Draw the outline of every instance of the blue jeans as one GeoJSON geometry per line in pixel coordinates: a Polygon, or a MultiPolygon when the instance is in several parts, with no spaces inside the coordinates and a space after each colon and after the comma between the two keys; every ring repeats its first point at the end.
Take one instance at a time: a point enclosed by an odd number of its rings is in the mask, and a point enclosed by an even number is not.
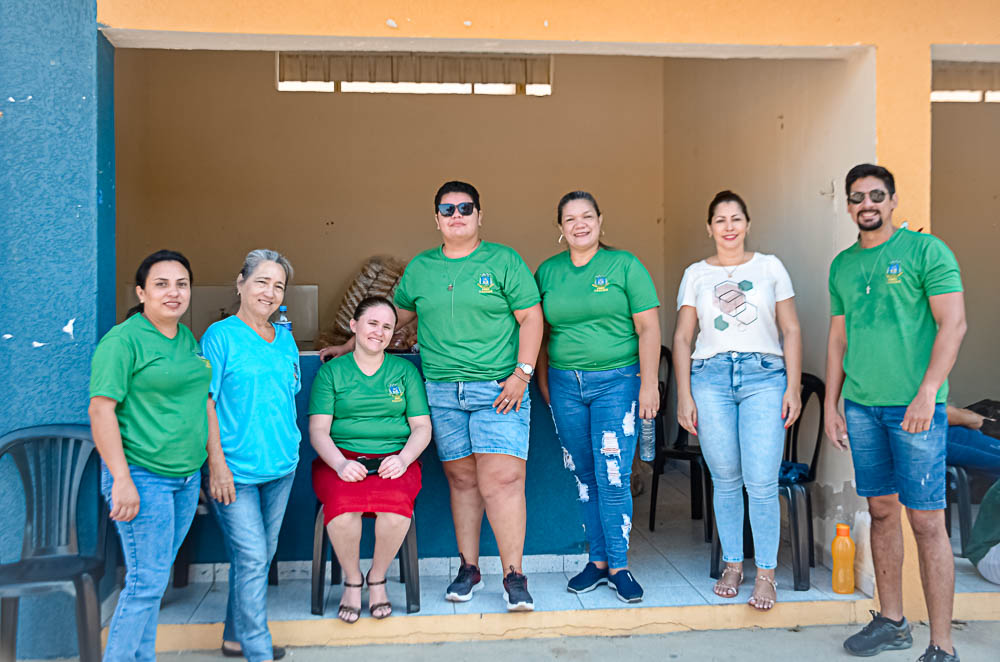
{"type": "Polygon", "coordinates": [[[1000,440],[987,435],[979,430],[975,430],[961,426],[952,425],[948,427],[946,454],[946,461],[947,465],[953,465],[980,470],[1000,476],[1000,440]]]}
{"type": "Polygon", "coordinates": [[[230,562],[229,591],[223,640],[240,642],[245,659],[254,662],[272,659],[272,640],[267,624],[266,594],[269,568],[277,547],[278,537],[295,474],[294,470],[283,477],[260,484],[236,484],[236,500],[228,505],[209,499],[210,507],[222,530],[230,562]]]}
{"type": "Polygon", "coordinates": [[[527,460],[529,445],[530,419],[530,402],[529,389],[525,389],[519,411],[512,410],[505,414],[498,414],[492,404],[503,389],[496,380],[465,382],[426,382],[425,386],[432,424],[434,441],[441,462],[453,461],[475,454],[505,454],[527,460]]]}
{"type": "MultiPolygon", "coordinates": [[[[131,522],[115,522],[122,546],[126,569],[126,576],[110,626],[103,658],[105,662],[155,662],[155,641],[160,603],[169,581],[171,566],[192,522],[197,507],[200,487],[200,473],[184,477],[165,477],[136,465],[130,465],[130,474],[140,497],[140,510],[131,522]]],[[[110,508],[114,507],[111,498],[113,478],[102,462],[101,491],[110,508]]]]}
{"type": "Polygon", "coordinates": [[[630,485],[631,468],[636,447],[638,422],[639,365],[602,371],[548,370],[551,407],[557,435],[563,448],[564,464],[575,475],[589,547],[589,559],[593,562],[606,562],[614,569],[627,567],[632,508],[630,485]]]}
{"type": "Polygon", "coordinates": [[[780,356],[757,353],[725,352],[703,360],[692,360],[691,387],[697,409],[698,435],[703,455],[710,470],[714,486],[714,511],[725,563],[739,563],[743,561],[744,484],[748,495],[750,521],[754,542],[756,567],[763,569],[775,569],[780,536],[780,506],[778,498],[778,476],[784,447],[785,431],[782,416],[782,400],[787,384],[784,362],[780,356]]]}
{"type": "Polygon", "coordinates": [[[947,424],[946,405],[937,403],[929,430],[915,434],[904,431],[901,427],[907,406],[866,406],[844,399],[845,419],[854,468],[856,489],[859,496],[870,497],[897,494],[902,505],[915,510],[936,510],[945,509],[947,424]]]}

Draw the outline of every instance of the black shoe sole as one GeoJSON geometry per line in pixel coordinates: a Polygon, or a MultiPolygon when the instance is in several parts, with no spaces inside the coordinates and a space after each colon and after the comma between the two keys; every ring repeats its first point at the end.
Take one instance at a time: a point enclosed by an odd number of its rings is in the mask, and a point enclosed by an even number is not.
{"type": "Polygon", "coordinates": [[[907,640],[901,640],[881,645],[873,649],[865,651],[854,651],[847,647],[846,642],[844,645],[845,650],[850,654],[857,657],[869,657],[874,656],[884,651],[903,650],[911,648],[913,643],[912,636],[907,640]]]}
{"type": "Polygon", "coordinates": [[[607,578],[603,578],[598,580],[593,584],[587,587],[579,589],[575,589],[567,585],[567,591],[572,593],[579,594],[585,593],[594,590],[598,587],[602,585],[606,585],[610,582],[607,578]]]}

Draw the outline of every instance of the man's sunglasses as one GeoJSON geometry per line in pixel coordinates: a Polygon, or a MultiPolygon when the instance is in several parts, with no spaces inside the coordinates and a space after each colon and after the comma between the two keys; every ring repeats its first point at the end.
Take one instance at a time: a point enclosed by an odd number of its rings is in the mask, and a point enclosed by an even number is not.
{"type": "MultiPolygon", "coordinates": [[[[875,189],[867,192],[867,195],[872,202],[877,204],[883,202],[888,197],[888,193],[884,190],[880,189],[875,189]]],[[[848,195],[848,201],[852,204],[860,204],[864,202],[866,196],[866,192],[856,191],[848,195]]]]}
{"type": "Polygon", "coordinates": [[[444,217],[450,217],[454,215],[456,210],[463,216],[467,216],[473,213],[475,206],[473,202],[464,202],[457,204],[443,203],[437,205],[438,212],[444,217]]]}

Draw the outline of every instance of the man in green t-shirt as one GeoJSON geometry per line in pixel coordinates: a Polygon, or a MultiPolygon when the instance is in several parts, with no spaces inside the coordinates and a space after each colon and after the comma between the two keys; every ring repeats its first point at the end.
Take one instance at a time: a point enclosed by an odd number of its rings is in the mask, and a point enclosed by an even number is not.
{"type": "Polygon", "coordinates": [[[905,506],[917,543],[923,588],[930,618],[931,642],[921,660],[928,662],[958,662],[951,640],[951,621],[954,591],[954,560],[944,525],[947,377],[954,363],[966,328],[961,278],[956,258],[942,241],[932,236],[893,227],[892,214],[898,203],[893,175],[883,167],[863,163],[851,169],[846,178],[848,212],[860,231],[858,241],[833,259],[829,276],[831,314],[826,371],[826,434],[838,449],[845,450],[849,438],[858,495],[867,497],[871,519],[871,546],[881,612],[863,630],[843,642],[849,653],[863,657],[912,646],[910,627],[903,615],[902,596],[903,543],[900,505],[905,506]],[[844,417],[837,408],[841,394],[844,399],[844,417]]]}

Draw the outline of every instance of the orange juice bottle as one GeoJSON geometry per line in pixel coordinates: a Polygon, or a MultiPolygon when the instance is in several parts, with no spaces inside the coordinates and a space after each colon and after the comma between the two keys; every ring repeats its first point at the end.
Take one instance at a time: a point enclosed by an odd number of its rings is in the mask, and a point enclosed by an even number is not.
{"type": "Polygon", "coordinates": [[[836,524],[836,536],[832,544],[833,569],[832,576],[832,588],[835,593],[846,594],[852,594],[855,589],[854,568],[855,546],[849,534],[850,532],[848,524],[836,524]]]}

